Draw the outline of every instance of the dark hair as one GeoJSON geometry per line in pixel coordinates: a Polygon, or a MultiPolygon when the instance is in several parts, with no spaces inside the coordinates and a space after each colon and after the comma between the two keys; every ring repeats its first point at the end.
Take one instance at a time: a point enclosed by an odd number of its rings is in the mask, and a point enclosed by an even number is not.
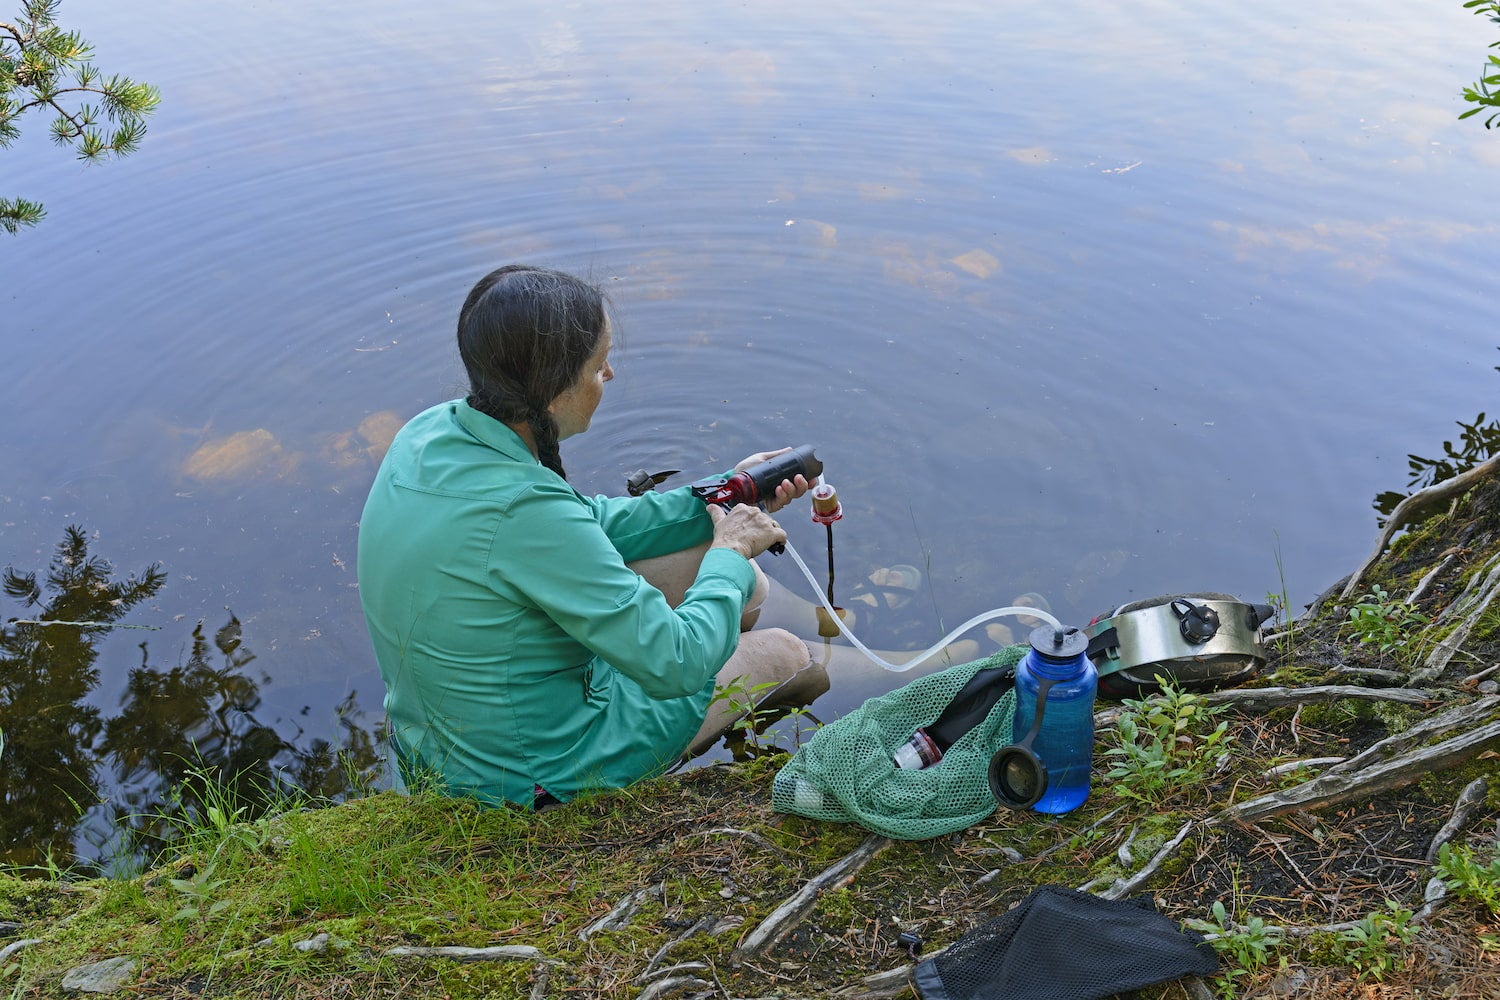
{"type": "Polygon", "coordinates": [[[547,408],[555,398],[576,382],[599,343],[607,323],[606,303],[600,289],[574,276],[544,268],[513,263],[489,273],[472,288],[461,309],[457,329],[459,352],[471,383],[467,402],[474,408],[506,424],[528,423],[542,464],[566,479],[558,448],[558,428],[547,408]]]}

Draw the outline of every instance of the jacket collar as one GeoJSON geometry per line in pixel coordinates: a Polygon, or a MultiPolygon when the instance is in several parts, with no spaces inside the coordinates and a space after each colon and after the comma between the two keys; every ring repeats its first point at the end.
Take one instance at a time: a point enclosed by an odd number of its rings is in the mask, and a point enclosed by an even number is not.
{"type": "Polygon", "coordinates": [[[461,427],[482,443],[515,461],[539,465],[539,460],[530,450],[515,431],[500,421],[475,409],[464,399],[454,400],[453,410],[455,418],[461,427]]]}

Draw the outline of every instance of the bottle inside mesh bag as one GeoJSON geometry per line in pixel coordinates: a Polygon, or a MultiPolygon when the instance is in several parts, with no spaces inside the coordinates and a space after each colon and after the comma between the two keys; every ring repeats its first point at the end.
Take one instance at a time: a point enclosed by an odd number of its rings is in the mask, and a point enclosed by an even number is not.
{"type": "Polygon", "coordinates": [[[893,752],[893,761],[897,767],[913,769],[925,768],[938,762],[946,751],[966,733],[985,720],[993,707],[1014,684],[1014,667],[995,667],[980,670],[955,696],[943,713],[930,725],[916,730],[911,739],[893,752]]]}

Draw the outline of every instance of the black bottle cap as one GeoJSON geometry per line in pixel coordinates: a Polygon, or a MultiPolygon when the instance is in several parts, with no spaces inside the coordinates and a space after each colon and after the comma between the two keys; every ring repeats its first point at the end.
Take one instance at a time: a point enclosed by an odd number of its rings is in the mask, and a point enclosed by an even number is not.
{"type": "Polygon", "coordinates": [[[1037,654],[1055,662],[1065,662],[1074,659],[1087,650],[1089,642],[1088,636],[1079,628],[1072,626],[1055,627],[1044,624],[1033,630],[1029,638],[1030,645],[1037,654]]]}

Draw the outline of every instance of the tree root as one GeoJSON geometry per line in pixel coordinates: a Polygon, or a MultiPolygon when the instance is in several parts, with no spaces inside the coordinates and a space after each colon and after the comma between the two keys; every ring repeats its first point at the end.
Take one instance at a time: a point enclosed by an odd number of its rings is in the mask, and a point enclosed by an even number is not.
{"type": "Polygon", "coordinates": [[[704,989],[712,987],[714,983],[692,976],[683,976],[659,980],[653,983],[640,993],[638,1000],[652,1000],[689,989],[704,989]]]}
{"type": "Polygon", "coordinates": [[[1448,820],[1434,837],[1425,856],[1426,861],[1430,864],[1437,860],[1441,847],[1451,841],[1468,823],[1472,818],[1474,813],[1483,805],[1488,792],[1488,783],[1484,777],[1476,779],[1466,786],[1456,801],[1452,814],[1448,820]]]}
{"type": "Polygon", "coordinates": [[[40,938],[25,938],[13,942],[0,949],[0,964],[8,959],[14,954],[32,945],[40,943],[44,940],[40,938]]]}
{"type": "Polygon", "coordinates": [[[663,895],[664,885],[659,883],[631,893],[622,899],[606,914],[579,931],[578,936],[579,940],[586,941],[593,935],[605,930],[617,930],[627,925],[648,898],[663,895]]]}
{"type": "Polygon", "coordinates": [[[872,834],[864,840],[859,847],[812,879],[781,904],[736,947],[732,956],[736,964],[752,959],[778,942],[798,924],[811,909],[822,892],[837,887],[850,879],[872,859],[890,844],[890,839],[872,834]]]}
{"type": "Polygon", "coordinates": [[[1438,621],[1463,614],[1462,620],[1434,648],[1421,669],[1412,674],[1411,683],[1420,683],[1440,676],[1452,657],[1458,652],[1485,610],[1500,592],[1500,554],[1487,563],[1488,573],[1475,573],[1465,591],[1438,616],[1438,621]]]}
{"type": "Polygon", "coordinates": [[[456,946],[396,946],[385,950],[382,954],[388,957],[439,958],[462,962],[501,961],[517,960],[530,961],[546,961],[539,950],[531,946],[517,945],[504,945],[480,948],[456,946]]]}
{"type": "Polygon", "coordinates": [[[1466,730],[1490,717],[1500,703],[1500,696],[1487,696],[1465,705],[1459,705],[1438,715],[1423,719],[1407,729],[1377,742],[1359,754],[1332,765],[1324,775],[1343,773],[1360,770],[1376,762],[1385,762],[1404,754],[1435,736],[1457,730],[1466,730]]]}
{"type": "Polygon", "coordinates": [[[1124,879],[1116,879],[1110,888],[1099,894],[1103,899],[1116,900],[1123,898],[1145,883],[1178,848],[1182,843],[1193,826],[1195,821],[1188,820],[1179,830],[1175,837],[1161,848],[1144,867],[1128,878],[1124,879]]]}
{"type": "Polygon", "coordinates": [[[1358,771],[1325,774],[1294,787],[1274,792],[1227,807],[1216,814],[1214,821],[1250,823],[1302,809],[1316,809],[1361,799],[1413,783],[1434,772],[1455,766],[1472,758],[1494,743],[1500,742],[1500,721],[1494,721],[1429,747],[1414,750],[1400,759],[1375,763],[1358,771]]]}
{"type": "Polygon", "coordinates": [[[1405,498],[1390,514],[1372,552],[1351,575],[1340,596],[1340,600],[1348,600],[1357,590],[1365,575],[1385,551],[1391,540],[1402,528],[1418,519],[1417,515],[1445,501],[1462,495],[1477,482],[1500,469],[1500,456],[1496,456],[1456,476],[1418,491],[1405,498]]]}
{"type": "Polygon", "coordinates": [[[660,975],[680,969],[679,965],[656,973],[656,968],[672,948],[683,941],[699,933],[711,930],[717,923],[719,918],[715,916],[708,916],[700,919],[686,930],[670,940],[656,952],[647,964],[646,968],[635,978],[635,982],[640,983],[660,975]]]}

